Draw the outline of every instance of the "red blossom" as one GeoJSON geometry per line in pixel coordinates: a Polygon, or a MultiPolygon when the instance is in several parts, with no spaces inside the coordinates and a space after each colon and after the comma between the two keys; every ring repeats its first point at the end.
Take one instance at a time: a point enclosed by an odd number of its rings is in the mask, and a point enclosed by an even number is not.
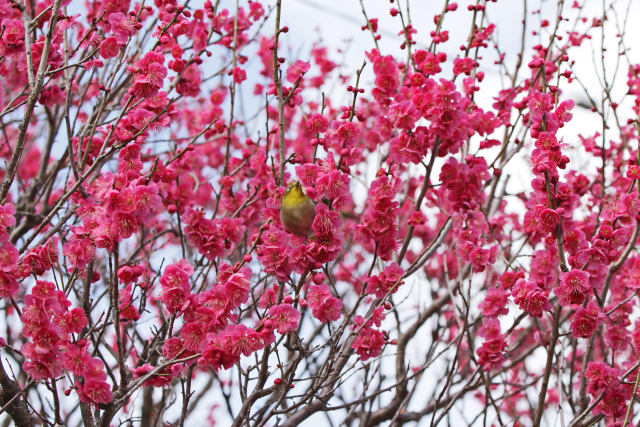
{"type": "Polygon", "coordinates": [[[136,22],[134,17],[129,15],[125,15],[120,12],[108,14],[108,20],[111,26],[111,30],[115,36],[118,42],[122,43],[126,43],[129,37],[136,33],[134,32],[140,28],[140,24],[136,22]]]}
{"type": "Polygon", "coordinates": [[[339,299],[332,296],[328,286],[326,285],[319,285],[315,286],[311,286],[307,293],[306,299],[312,311],[313,316],[322,322],[335,321],[339,319],[341,315],[341,309],[343,305],[339,299]]]}
{"type": "Polygon", "coordinates": [[[560,305],[580,304],[584,301],[589,291],[589,273],[579,270],[572,270],[568,272],[560,274],[560,286],[554,289],[554,291],[559,298],[560,305]]]}
{"type": "Polygon", "coordinates": [[[270,317],[274,323],[275,329],[281,334],[286,334],[287,332],[296,331],[300,317],[300,312],[289,304],[280,304],[275,306],[270,307],[268,311],[270,317]]]}
{"type": "Polygon", "coordinates": [[[503,288],[489,288],[487,292],[485,299],[479,306],[484,316],[491,317],[495,317],[509,313],[508,312],[507,304],[508,302],[508,295],[503,288]]]}
{"type": "Polygon", "coordinates": [[[303,77],[303,76],[310,68],[310,63],[298,60],[288,68],[286,72],[286,79],[288,82],[293,83],[297,80],[303,77]]]}
{"type": "Polygon", "coordinates": [[[551,310],[551,305],[545,292],[532,282],[520,278],[515,284],[511,290],[515,303],[524,311],[533,317],[542,317],[543,311],[551,310]]]}
{"type": "Polygon", "coordinates": [[[118,54],[119,49],[118,40],[114,36],[108,37],[103,40],[100,45],[100,54],[102,58],[106,59],[114,57],[118,54]]]}
{"type": "Polygon", "coordinates": [[[365,361],[371,358],[379,355],[385,342],[383,333],[381,331],[371,328],[365,327],[358,332],[352,346],[362,361],[365,361]]]}
{"type": "Polygon", "coordinates": [[[578,307],[573,317],[570,327],[572,335],[576,338],[590,338],[593,334],[596,328],[602,323],[604,316],[594,302],[590,301],[586,308],[578,307]]]}

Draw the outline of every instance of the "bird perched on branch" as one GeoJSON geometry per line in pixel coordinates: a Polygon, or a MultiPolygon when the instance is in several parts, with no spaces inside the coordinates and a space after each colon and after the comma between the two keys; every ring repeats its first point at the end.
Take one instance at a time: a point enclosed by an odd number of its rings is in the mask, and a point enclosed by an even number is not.
{"type": "Polygon", "coordinates": [[[312,233],[311,227],[315,217],[315,203],[305,194],[299,181],[296,181],[289,184],[282,197],[281,203],[280,216],[284,228],[289,232],[305,238],[312,233]]]}

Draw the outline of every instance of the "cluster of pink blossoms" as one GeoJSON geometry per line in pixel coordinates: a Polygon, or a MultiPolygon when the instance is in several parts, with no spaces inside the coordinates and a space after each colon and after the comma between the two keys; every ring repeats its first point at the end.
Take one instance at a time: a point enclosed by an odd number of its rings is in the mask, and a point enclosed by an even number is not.
{"type": "Polygon", "coordinates": [[[395,199],[400,183],[394,176],[382,172],[377,179],[373,181],[369,189],[367,203],[364,213],[362,222],[356,226],[356,236],[359,242],[372,253],[376,253],[383,260],[388,261],[397,247],[397,221],[399,203],[395,199]]]}
{"type": "MultiPolygon", "coordinates": [[[[300,314],[289,302],[269,307],[268,316],[255,328],[249,328],[242,324],[233,324],[237,317],[237,309],[249,299],[251,271],[245,267],[237,269],[226,264],[219,266],[218,283],[211,288],[198,294],[191,293],[190,279],[194,269],[186,260],[181,260],[166,267],[160,281],[162,288],[161,300],[169,312],[182,318],[185,323],[180,329],[180,337],[173,337],[165,342],[163,353],[167,359],[186,357],[200,353],[198,364],[202,366],[209,366],[216,370],[221,368],[228,369],[239,361],[241,355],[247,356],[274,341],[274,329],[283,334],[296,329],[300,314]]],[[[167,380],[167,375],[174,376],[180,374],[180,369],[173,368],[157,374],[167,380]]],[[[139,367],[139,376],[149,373],[151,366],[139,367]]]]}
{"type": "Polygon", "coordinates": [[[97,404],[110,402],[112,398],[111,386],[107,383],[103,363],[100,359],[92,357],[88,349],[88,343],[84,340],[76,340],[72,334],[78,334],[89,324],[83,309],[77,307],[69,310],[71,303],[62,291],[57,290],[54,283],[38,280],[30,294],[24,297],[25,304],[20,317],[23,323],[22,333],[31,340],[23,345],[21,350],[26,359],[22,368],[35,380],[54,379],[66,371],[71,372],[76,378],[75,386],[82,401],[97,404]]]}
{"type": "Polygon", "coordinates": [[[189,207],[183,216],[183,220],[186,225],[184,230],[188,241],[194,247],[209,260],[213,260],[221,256],[227,251],[236,245],[242,237],[245,229],[242,219],[238,218],[231,218],[227,217],[211,220],[204,218],[204,211],[195,211],[189,207]]]}
{"type": "Polygon", "coordinates": [[[314,278],[314,282],[318,282],[318,284],[310,286],[307,292],[307,298],[308,304],[312,311],[312,315],[323,323],[331,321],[335,321],[339,319],[341,315],[341,311],[343,304],[341,300],[333,296],[328,285],[321,283],[324,279],[323,275],[318,278],[314,278]]]}
{"type": "Polygon", "coordinates": [[[352,328],[357,334],[352,346],[363,362],[370,358],[378,356],[382,350],[386,340],[384,332],[373,327],[380,327],[382,322],[385,318],[384,307],[380,306],[374,309],[370,318],[366,320],[360,315],[354,316],[352,328]]]}
{"type": "Polygon", "coordinates": [[[630,399],[632,392],[632,384],[625,383],[620,380],[621,374],[619,370],[602,362],[590,362],[587,367],[585,374],[588,380],[587,392],[595,398],[601,398],[595,409],[596,414],[601,413],[610,417],[618,418],[623,416],[627,408],[626,402],[630,399]]]}

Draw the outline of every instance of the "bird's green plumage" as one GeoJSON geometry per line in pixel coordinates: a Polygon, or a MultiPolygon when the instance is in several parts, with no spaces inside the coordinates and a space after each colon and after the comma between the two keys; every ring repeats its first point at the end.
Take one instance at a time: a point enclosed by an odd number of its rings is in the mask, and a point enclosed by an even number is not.
{"type": "Polygon", "coordinates": [[[301,236],[308,236],[312,232],[311,228],[315,215],[315,203],[305,194],[299,181],[289,184],[282,198],[281,205],[280,216],[283,226],[289,232],[301,236]]]}

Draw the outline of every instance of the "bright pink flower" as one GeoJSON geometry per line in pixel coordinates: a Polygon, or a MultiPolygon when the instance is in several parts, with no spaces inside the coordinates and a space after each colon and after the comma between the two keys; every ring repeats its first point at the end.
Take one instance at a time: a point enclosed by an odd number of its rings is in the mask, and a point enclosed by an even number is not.
{"type": "Polygon", "coordinates": [[[126,43],[129,37],[136,33],[134,32],[142,26],[135,21],[135,17],[129,15],[125,15],[120,12],[116,13],[111,13],[108,17],[109,22],[111,25],[111,30],[115,36],[118,42],[126,43]]]}
{"type": "Polygon", "coordinates": [[[199,252],[206,256],[208,260],[213,260],[222,254],[224,250],[224,244],[223,237],[215,221],[204,218],[204,212],[200,210],[196,211],[189,209],[184,215],[183,220],[186,225],[185,232],[188,242],[197,248],[199,252]]]}
{"type": "Polygon", "coordinates": [[[453,71],[454,75],[463,74],[470,75],[473,69],[478,66],[477,62],[471,58],[467,57],[465,58],[455,58],[454,61],[453,71]]]}
{"type": "MultiPolygon", "coordinates": [[[[309,133],[313,135],[320,133],[326,132],[329,127],[329,122],[325,117],[318,113],[314,113],[309,115],[306,120],[306,128],[309,133]]],[[[301,175],[298,172],[298,177],[301,175]]],[[[298,171],[296,166],[296,173],[298,171]]]]}
{"type": "MultiPolygon", "coordinates": [[[[58,105],[64,105],[66,98],[65,92],[58,85],[51,85],[42,90],[38,100],[40,104],[44,105],[50,108],[52,108],[58,105]]],[[[27,178],[32,178],[36,176],[37,172],[37,162],[40,158],[41,154],[40,150],[35,147],[34,146],[23,160],[24,163],[20,165],[20,176],[27,178]]]]}
{"type": "Polygon", "coordinates": [[[486,371],[496,370],[502,367],[505,361],[504,352],[506,345],[506,343],[503,338],[490,341],[485,341],[476,352],[478,356],[478,364],[486,371]]]}
{"type": "Polygon", "coordinates": [[[297,329],[300,318],[300,312],[291,305],[284,303],[271,307],[268,311],[269,316],[274,323],[274,327],[280,334],[284,334],[295,331],[297,329]]]}
{"type": "Polygon", "coordinates": [[[391,159],[397,162],[402,163],[410,162],[415,164],[419,164],[427,154],[431,140],[429,130],[423,126],[419,126],[410,133],[404,131],[390,140],[390,155],[391,159]]]}
{"type": "Polygon", "coordinates": [[[490,288],[488,289],[484,300],[480,303],[479,307],[482,311],[483,315],[487,317],[496,317],[502,315],[507,314],[508,310],[507,306],[508,302],[508,293],[501,287],[499,288],[490,288]]]}
{"type": "Polygon", "coordinates": [[[498,245],[494,245],[488,249],[476,247],[469,253],[468,258],[471,261],[474,272],[481,272],[485,270],[488,265],[495,263],[498,251],[498,245]]]}
{"type": "Polygon", "coordinates": [[[518,279],[524,279],[524,272],[519,270],[514,271],[504,271],[500,277],[500,284],[503,289],[510,289],[515,284],[518,279]]]}
{"type": "Polygon", "coordinates": [[[179,337],[172,337],[167,339],[164,343],[162,347],[162,354],[165,359],[170,360],[175,358],[181,353],[184,348],[184,344],[179,337]]]}
{"type": "Polygon", "coordinates": [[[14,278],[13,274],[8,272],[0,271],[0,298],[11,298],[15,297],[19,289],[18,281],[14,278]]]}
{"type": "Polygon", "coordinates": [[[550,290],[553,285],[557,284],[558,280],[558,268],[557,251],[553,250],[542,250],[535,251],[531,263],[529,279],[535,283],[546,291],[550,290]]]}
{"type": "Polygon", "coordinates": [[[515,284],[511,290],[515,303],[524,311],[528,313],[533,317],[541,317],[543,312],[552,309],[548,299],[547,294],[534,283],[520,278],[515,284]]]}
{"type": "Polygon", "coordinates": [[[438,54],[434,54],[430,52],[422,50],[423,51],[419,50],[414,53],[414,59],[420,71],[424,73],[428,76],[438,74],[441,70],[440,63],[445,62],[447,58],[445,52],[439,52],[438,54]]]}
{"type": "Polygon", "coordinates": [[[171,313],[176,313],[182,310],[188,301],[190,293],[190,289],[189,278],[194,271],[192,266],[185,260],[181,260],[166,267],[163,274],[159,280],[162,287],[162,294],[161,298],[167,309],[171,313]]]}
{"type": "Polygon", "coordinates": [[[617,214],[621,216],[627,216],[635,219],[640,211],[640,198],[636,191],[630,193],[623,196],[621,200],[617,204],[617,214]]]}
{"type": "Polygon", "coordinates": [[[93,70],[104,67],[104,63],[102,60],[98,59],[93,59],[84,63],[84,66],[86,69],[93,70]]]}
{"type": "Polygon", "coordinates": [[[331,292],[328,285],[324,284],[322,285],[318,285],[310,286],[307,293],[306,299],[314,317],[324,323],[330,321],[334,321],[339,319],[341,315],[341,310],[343,305],[341,300],[332,296],[331,292]]]}
{"type": "Polygon", "coordinates": [[[111,218],[110,226],[112,235],[117,236],[118,239],[126,239],[130,237],[137,231],[139,227],[139,223],[137,218],[133,214],[125,212],[114,212],[111,218]]]}
{"type": "Polygon", "coordinates": [[[277,284],[274,285],[266,289],[259,299],[259,307],[264,309],[271,306],[276,303],[278,288],[277,284]]]}
{"type": "Polygon", "coordinates": [[[485,317],[482,322],[482,327],[479,331],[479,335],[485,339],[485,342],[480,346],[476,352],[478,356],[478,363],[485,371],[489,371],[500,368],[505,361],[504,352],[506,345],[504,337],[501,333],[500,321],[494,317],[485,317]]]}
{"type": "Polygon", "coordinates": [[[601,401],[598,404],[594,410],[594,414],[601,413],[609,417],[620,418],[625,415],[629,400],[632,394],[632,384],[617,383],[606,390],[601,401]]]}
{"type": "Polygon", "coordinates": [[[466,211],[473,210],[484,201],[483,183],[490,177],[485,159],[477,157],[468,156],[463,164],[459,162],[453,157],[449,157],[447,161],[442,167],[440,174],[440,179],[443,184],[441,190],[441,196],[443,200],[450,209],[458,211],[466,211]]]}
{"type": "Polygon", "coordinates": [[[295,168],[297,176],[301,183],[306,187],[313,187],[316,183],[318,175],[318,167],[316,164],[306,163],[301,165],[297,165],[295,168]]]}
{"type": "Polygon", "coordinates": [[[561,148],[554,134],[550,132],[540,132],[535,143],[535,147],[540,149],[544,151],[557,151],[561,148]]]}
{"type": "Polygon", "coordinates": [[[253,3],[249,3],[249,8],[250,12],[249,15],[254,21],[258,21],[264,14],[265,13],[264,8],[259,2],[251,2],[253,3]]]}
{"type": "Polygon", "coordinates": [[[369,190],[369,195],[362,222],[356,226],[358,234],[358,240],[364,243],[368,243],[375,240],[378,244],[378,255],[382,260],[387,261],[391,258],[391,254],[397,248],[397,243],[396,238],[397,234],[398,202],[394,201],[399,182],[385,174],[382,175],[373,182],[369,190]]]}
{"type": "Polygon", "coordinates": [[[81,340],[76,343],[66,343],[65,348],[64,368],[70,371],[75,375],[82,376],[91,357],[87,350],[88,344],[85,340],[81,340]]]}
{"type": "Polygon", "coordinates": [[[333,260],[342,247],[344,239],[342,231],[340,229],[342,222],[337,212],[329,209],[323,202],[316,205],[316,215],[312,227],[314,231],[314,241],[308,246],[309,250],[309,255],[318,262],[324,263],[333,260]]]}
{"type": "Polygon", "coordinates": [[[382,99],[393,95],[395,92],[399,83],[398,68],[391,54],[383,57],[378,55],[373,61],[373,69],[376,76],[375,84],[383,97],[382,99]]]}
{"type": "Polygon", "coordinates": [[[95,357],[90,357],[87,361],[83,375],[85,378],[102,379],[106,379],[107,375],[105,371],[104,363],[100,359],[95,357]]]}
{"type": "Polygon", "coordinates": [[[600,394],[618,381],[619,373],[617,369],[613,368],[602,362],[590,362],[587,366],[585,374],[588,379],[587,392],[595,396],[600,394]]]}
{"type": "Polygon", "coordinates": [[[500,322],[497,318],[493,317],[487,317],[482,319],[482,327],[478,330],[478,335],[482,337],[487,341],[492,341],[497,339],[501,339],[501,327],[500,322]]]}
{"type": "Polygon", "coordinates": [[[262,234],[261,243],[257,246],[256,250],[259,260],[263,266],[266,273],[270,274],[274,274],[279,281],[287,281],[289,275],[292,271],[287,255],[290,249],[285,243],[289,240],[285,231],[275,227],[271,227],[262,234]]]}
{"type": "Polygon", "coordinates": [[[197,351],[205,340],[206,334],[204,327],[204,325],[199,322],[189,322],[184,325],[180,330],[180,335],[184,348],[193,351],[197,351]]]}
{"type": "Polygon", "coordinates": [[[128,284],[136,282],[138,279],[145,271],[144,267],[139,265],[135,265],[131,266],[126,265],[119,268],[117,274],[119,281],[124,284],[128,284]]]}
{"type": "Polygon", "coordinates": [[[240,84],[247,79],[246,72],[245,70],[240,67],[235,67],[232,71],[234,81],[236,84],[240,84]]]}
{"type": "Polygon", "coordinates": [[[381,331],[372,328],[364,327],[358,333],[352,345],[352,347],[364,362],[370,358],[378,356],[382,350],[385,343],[384,335],[381,331]]]}
{"type": "MultiPolygon", "coordinates": [[[[290,249],[289,254],[289,260],[291,268],[297,273],[302,274],[313,269],[318,263],[325,259],[331,260],[336,250],[321,250],[326,248],[315,241],[311,241],[306,245],[298,245],[290,249]]],[[[335,245],[339,248],[341,246],[335,245]]]]}
{"type": "Polygon", "coordinates": [[[67,299],[64,292],[57,290],[56,286],[54,283],[42,280],[37,280],[30,295],[25,296],[25,302],[29,305],[33,304],[43,311],[44,314],[48,316],[53,315],[59,315],[65,313],[66,309],[72,304],[67,299]]]}
{"type": "MultiPolygon", "coordinates": [[[[87,352],[86,342],[80,341],[76,344],[71,343],[69,334],[78,333],[89,324],[83,309],[77,308],[67,311],[71,304],[67,299],[65,293],[56,289],[55,283],[38,280],[32,289],[32,293],[25,296],[21,319],[24,326],[21,334],[32,339],[23,345],[21,351],[26,360],[23,364],[23,369],[33,378],[38,380],[59,377],[65,370],[71,370],[76,375],[83,375],[87,381],[94,372],[90,371],[91,359],[87,352]]],[[[100,379],[107,378],[101,361],[97,361],[100,371],[93,376],[100,375],[100,379]]]]}
{"type": "Polygon", "coordinates": [[[381,299],[396,292],[403,283],[402,279],[405,271],[396,263],[394,262],[385,267],[384,271],[377,275],[372,276],[367,279],[367,291],[374,294],[377,298],[381,299]]]}
{"type": "Polygon", "coordinates": [[[630,332],[626,329],[625,325],[624,325],[614,323],[605,328],[604,334],[605,342],[609,348],[613,351],[620,352],[626,351],[631,340],[630,332]]]}
{"type": "Polygon", "coordinates": [[[224,282],[224,288],[227,293],[230,306],[234,308],[239,307],[240,303],[245,303],[249,300],[250,284],[249,280],[251,275],[251,270],[245,268],[240,271],[242,272],[233,274],[224,282]]]}
{"type": "Polygon", "coordinates": [[[132,298],[132,288],[130,283],[126,288],[120,291],[118,297],[118,307],[120,314],[121,321],[125,323],[128,321],[137,321],[140,317],[139,313],[134,305],[132,298]]]}
{"type": "Polygon", "coordinates": [[[167,70],[164,64],[164,56],[157,52],[151,51],[146,53],[144,57],[130,70],[134,72],[134,78],[132,86],[133,93],[137,96],[141,98],[151,97],[157,94],[162,87],[164,79],[167,75],[167,70]]]}
{"type": "Polygon", "coordinates": [[[290,65],[286,72],[286,80],[291,83],[296,82],[300,78],[309,70],[310,66],[309,62],[305,62],[300,60],[296,60],[294,64],[290,65]]]}
{"type": "MultiPolygon", "coordinates": [[[[145,381],[143,382],[143,386],[164,387],[168,385],[181,373],[182,369],[180,365],[175,364],[164,368],[158,371],[145,381]]],[[[155,369],[155,367],[147,363],[142,366],[132,369],[132,373],[135,379],[144,376],[155,369]]]]}
{"type": "Polygon", "coordinates": [[[82,229],[78,229],[73,232],[63,247],[63,253],[68,259],[71,266],[80,270],[82,270],[86,267],[93,257],[95,253],[95,246],[89,234],[82,233],[82,229]]]}
{"type": "Polygon", "coordinates": [[[0,234],[0,270],[5,272],[9,272],[15,270],[18,264],[19,252],[9,240],[8,236],[5,231],[0,234]]]}
{"type": "Polygon", "coordinates": [[[67,334],[74,333],[80,333],[82,329],[88,326],[88,320],[83,309],[79,307],[76,307],[64,314],[59,316],[54,317],[54,322],[57,326],[61,328],[63,332],[67,334]]]}
{"type": "Polygon", "coordinates": [[[605,317],[596,304],[591,300],[586,307],[587,308],[578,307],[573,315],[573,319],[570,326],[571,333],[576,338],[590,338],[593,334],[596,328],[601,324],[605,317]]]}
{"type": "Polygon", "coordinates": [[[556,227],[560,220],[558,213],[554,210],[546,208],[537,210],[538,222],[540,229],[543,233],[550,233],[554,231],[556,227]]]}
{"type": "Polygon", "coordinates": [[[198,364],[202,366],[208,366],[217,371],[221,368],[228,369],[240,360],[240,353],[234,351],[232,347],[229,344],[227,337],[223,334],[220,335],[210,334],[207,338],[203,345],[202,355],[198,361],[198,364]]]}
{"type": "Polygon", "coordinates": [[[80,401],[86,403],[90,403],[94,405],[101,404],[107,404],[113,400],[113,396],[110,385],[103,380],[93,379],[87,379],[84,383],[76,382],[76,388],[78,391],[80,401]]]}
{"type": "MultiPolygon", "coordinates": [[[[25,35],[24,26],[21,20],[17,19],[3,19],[2,23],[5,28],[2,33],[2,37],[0,40],[0,55],[9,55],[17,53],[24,45],[24,37],[25,35]]],[[[6,14],[6,18],[10,17],[10,14],[6,14]]]]}
{"type": "Polygon", "coordinates": [[[568,272],[560,274],[560,286],[555,288],[554,287],[554,292],[559,298],[559,303],[564,306],[572,304],[582,304],[589,293],[590,289],[589,282],[589,274],[583,270],[574,269],[568,272]]]}
{"type": "Polygon", "coordinates": [[[548,93],[543,93],[537,90],[533,90],[529,96],[528,103],[527,105],[531,112],[532,117],[537,120],[541,119],[543,114],[551,111],[553,107],[553,100],[552,96],[548,93]]]}
{"type": "Polygon", "coordinates": [[[22,368],[30,377],[36,380],[42,380],[55,377],[61,374],[62,370],[58,366],[51,363],[45,363],[38,361],[33,360],[33,361],[28,360],[23,363],[22,368]]]}
{"type": "Polygon", "coordinates": [[[424,214],[420,211],[415,212],[414,210],[409,216],[407,220],[407,224],[412,226],[416,226],[423,225],[426,223],[426,218],[424,214]]]}
{"type": "Polygon", "coordinates": [[[248,328],[244,324],[228,325],[224,332],[229,346],[233,352],[247,356],[256,351],[262,348],[274,339],[273,333],[264,331],[261,334],[254,329],[248,328]]]}
{"type": "Polygon", "coordinates": [[[119,48],[118,41],[115,37],[111,36],[106,38],[101,42],[100,47],[100,55],[105,59],[109,58],[114,57],[118,54],[119,48]]]}
{"type": "Polygon", "coordinates": [[[400,102],[395,102],[390,105],[388,109],[388,118],[396,128],[409,131],[413,130],[415,123],[421,116],[420,112],[410,101],[404,101],[400,102]]]}
{"type": "Polygon", "coordinates": [[[599,289],[608,270],[606,257],[602,250],[596,247],[590,247],[578,251],[575,256],[574,263],[577,267],[582,269],[590,274],[590,284],[598,289],[599,289]]]}
{"type": "Polygon", "coordinates": [[[563,127],[565,123],[572,119],[572,114],[569,112],[574,108],[575,104],[573,100],[566,100],[561,102],[553,113],[555,117],[558,122],[560,127],[563,127]]]}
{"type": "MultiPolygon", "coordinates": [[[[319,194],[333,201],[333,207],[336,209],[340,209],[351,203],[351,194],[349,189],[350,180],[348,175],[335,169],[335,165],[331,164],[319,170],[313,182],[319,194]]],[[[312,169],[309,169],[300,171],[313,174],[314,170],[312,169]]]]}
{"type": "Polygon", "coordinates": [[[200,88],[202,81],[202,77],[201,72],[199,67],[197,63],[192,63],[183,71],[176,86],[176,91],[181,95],[195,97],[200,93],[200,88]]]}
{"type": "Polygon", "coordinates": [[[384,314],[385,309],[383,306],[379,306],[374,309],[372,314],[371,316],[370,323],[371,323],[376,326],[379,327],[381,326],[382,322],[386,317],[385,312],[384,314]]]}

